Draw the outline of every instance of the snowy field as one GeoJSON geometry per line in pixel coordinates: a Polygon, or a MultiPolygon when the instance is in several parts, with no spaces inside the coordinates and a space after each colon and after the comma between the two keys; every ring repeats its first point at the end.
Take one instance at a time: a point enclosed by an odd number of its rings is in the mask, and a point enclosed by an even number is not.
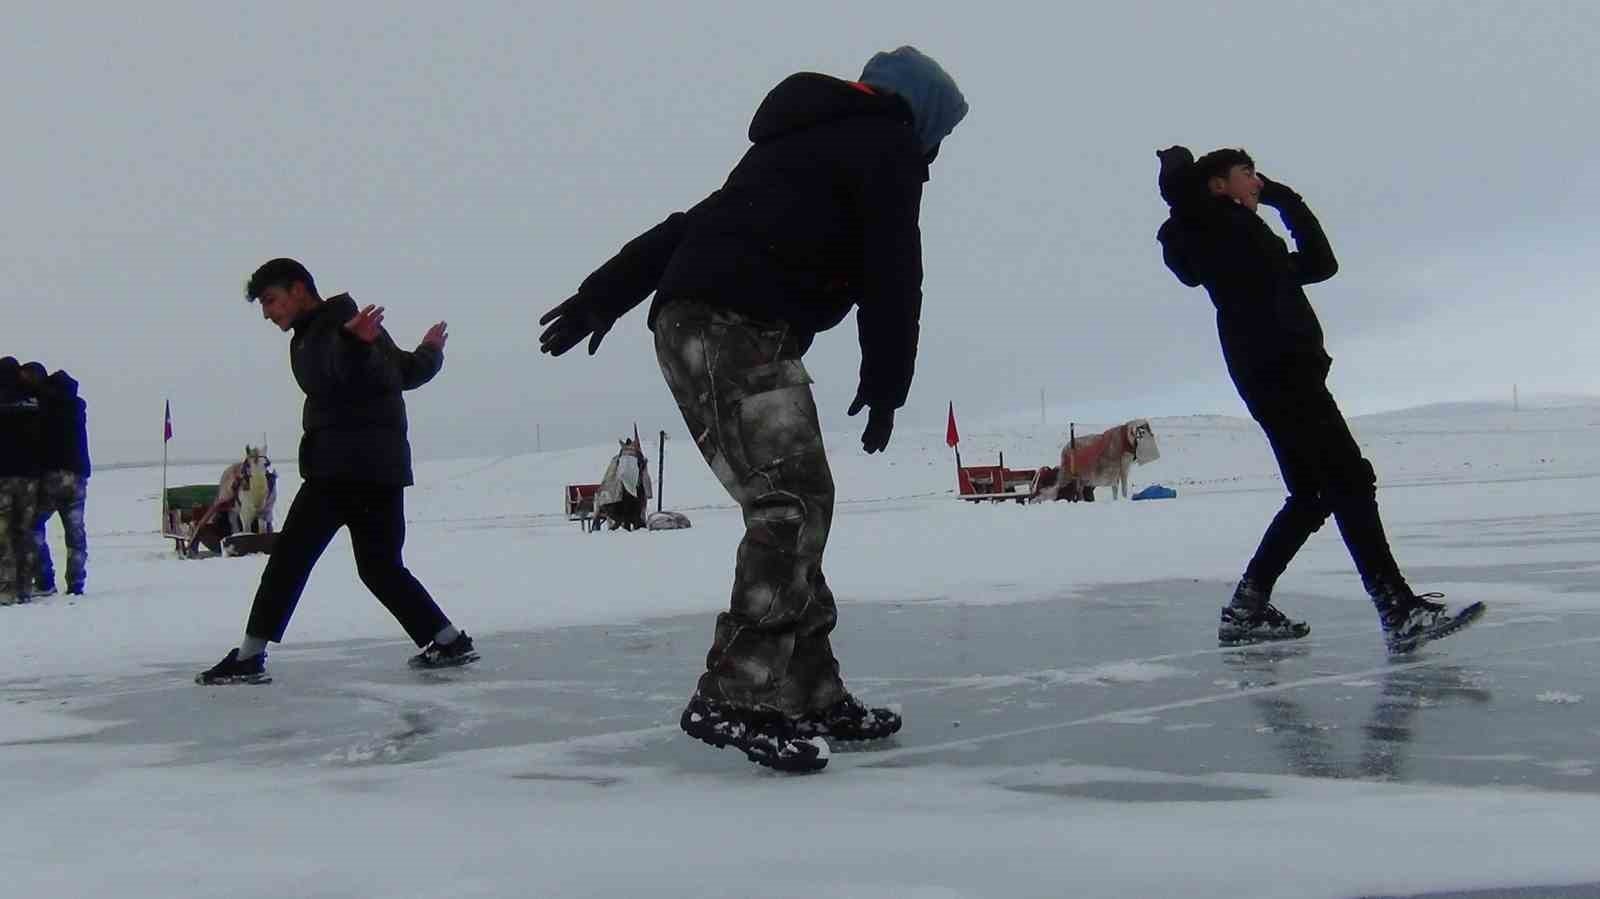
{"type": "MultiPolygon", "coordinates": [[[[879,896],[1349,897],[1531,888],[1513,895],[1600,895],[1600,714],[1600,404],[1548,408],[1444,407],[1357,420],[1357,431],[1379,471],[1390,534],[1415,586],[1491,605],[1481,625],[1408,659],[1390,663],[1334,527],[1316,536],[1280,586],[1279,604],[1313,624],[1312,639],[1287,648],[1218,650],[1215,615],[1281,496],[1265,441],[1250,422],[1215,417],[1155,421],[1163,458],[1134,477],[1179,488],[1175,502],[978,506],[957,503],[943,433],[900,433],[886,457],[863,457],[851,433],[829,445],[842,498],[826,569],[842,605],[836,645],[849,684],[867,700],[903,704],[907,729],[877,751],[839,751],[819,776],[779,776],[684,738],[675,728],[727,593],[740,521],[685,439],[668,445],[665,502],[695,519],[690,532],[584,535],[559,514],[563,484],[598,480],[607,449],[422,464],[408,500],[410,566],[482,648],[481,665],[442,675],[408,671],[409,642],[360,584],[342,535],[315,574],[284,646],[272,652],[272,686],[204,689],[190,679],[236,643],[263,559],[176,560],[155,534],[159,470],[103,471],[90,483],[91,595],[0,610],[0,897],[879,896]]],[[[1037,467],[1059,452],[1058,430],[1020,423],[964,432],[964,461],[1037,467]]],[[[291,460],[279,459],[281,515],[296,484],[291,460]]],[[[211,466],[173,471],[172,483],[214,480],[211,466]]]]}

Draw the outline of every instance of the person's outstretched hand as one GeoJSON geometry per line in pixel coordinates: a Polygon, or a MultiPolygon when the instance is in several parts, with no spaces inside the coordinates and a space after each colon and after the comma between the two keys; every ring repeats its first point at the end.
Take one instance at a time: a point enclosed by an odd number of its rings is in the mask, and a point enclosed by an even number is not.
{"type": "MultiPolygon", "coordinates": [[[[883,451],[890,441],[894,425],[894,410],[870,407],[868,420],[862,435],[862,445],[865,452],[872,454],[883,451]]],[[[847,411],[847,416],[854,417],[863,409],[867,407],[866,401],[858,394],[847,411]]]]}
{"type": "Polygon", "coordinates": [[[368,305],[344,325],[344,329],[353,337],[365,343],[372,343],[382,331],[382,325],[385,309],[379,306],[368,305]]]}
{"type": "Polygon", "coordinates": [[[441,352],[444,350],[448,337],[446,322],[441,321],[432,326],[426,333],[422,339],[422,344],[432,347],[441,352]]]}
{"type": "Polygon", "coordinates": [[[615,322],[596,310],[594,298],[580,293],[570,298],[545,314],[539,321],[540,326],[549,325],[540,336],[540,351],[557,357],[564,354],[586,338],[590,338],[588,352],[591,356],[595,354],[603,338],[615,322]]]}

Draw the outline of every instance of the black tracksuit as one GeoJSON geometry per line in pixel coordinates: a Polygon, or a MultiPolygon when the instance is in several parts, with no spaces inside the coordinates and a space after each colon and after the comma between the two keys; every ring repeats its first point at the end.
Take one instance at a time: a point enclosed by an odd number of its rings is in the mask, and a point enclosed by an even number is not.
{"type": "Polygon", "coordinates": [[[1378,584],[1404,584],[1384,533],[1376,501],[1376,478],[1325,383],[1331,361],[1324,347],[1323,331],[1303,287],[1332,278],[1338,266],[1322,226],[1300,196],[1281,185],[1269,183],[1262,201],[1275,205],[1295,242],[1295,252],[1255,213],[1228,199],[1207,196],[1193,180],[1183,188],[1171,172],[1163,172],[1163,193],[1175,207],[1158,234],[1167,266],[1186,286],[1205,286],[1216,308],[1219,335],[1228,370],[1251,414],[1266,431],[1290,496],[1268,529],[1245,575],[1268,592],[1307,539],[1333,514],[1369,593],[1378,584]]]}
{"type": "Polygon", "coordinates": [[[426,590],[405,567],[401,558],[405,535],[403,489],[414,482],[403,393],[431,381],[443,364],[442,352],[425,344],[410,352],[399,350],[386,332],[370,345],[350,336],[343,327],[358,311],[349,295],[330,298],[295,324],[290,350],[293,377],[306,395],[299,465],[304,480],[291,505],[257,591],[246,630],[250,636],[280,642],[314,565],[339,528],[348,526],[359,574],[364,584],[396,618],[420,648],[450,623],[426,590]]]}

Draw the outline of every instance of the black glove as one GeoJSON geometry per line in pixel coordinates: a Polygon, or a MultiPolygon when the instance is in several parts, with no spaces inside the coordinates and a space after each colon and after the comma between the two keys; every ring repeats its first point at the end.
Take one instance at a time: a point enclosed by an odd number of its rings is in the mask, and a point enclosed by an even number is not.
{"type": "Polygon", "coordinates": [[[540,326],[549,325],[540,336],[540,351],[557,357],[571,349],[586,338],[590,338],[588,352],[591,356],[595,354],[603,338],[616,321],[595,310],[596,300],[592,297],[579,293],[545,314],[539,321],[540,326]]]}
{"type": "MultiPolygon", "coordinates": [[[[894,425],[894,410],[872,407],[869,412],[868,422],[862,436],[862,443],[864,451],[871,454],[883,451],[889,444],[894,425]]],[[[853,417],[867,406],[867,401],[858,393],[848,410],[847,415],[853,417]]]]}
{"type": "Polygon", "coordinates": [[[1261,203],[1276,209],[1280,209],[1287,204],[1303,203],[1303,198],[1292,189],[1285,185],[1272,180],[1258,172],[1257,177],[1261,180],[1263,185],[1259,197],[1261,203]]]}

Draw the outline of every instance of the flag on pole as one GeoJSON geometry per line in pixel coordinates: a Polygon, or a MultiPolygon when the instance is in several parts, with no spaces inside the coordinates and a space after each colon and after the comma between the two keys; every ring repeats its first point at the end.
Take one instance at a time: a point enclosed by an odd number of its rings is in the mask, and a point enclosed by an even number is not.
{"type": "Polygon", "coordinates": [[[170,400],[166,401],[164,424],[164,442],[170,441],[173,436],[173,432],[170,408],[170,400]]]}
{"type": "Polygon", "coordinates": [[[948,446],[953,448],[957,446],[959,442],[959,435],[953,411],[953,400],[950,405],[948,418],[946,440],[948,446]]]}

